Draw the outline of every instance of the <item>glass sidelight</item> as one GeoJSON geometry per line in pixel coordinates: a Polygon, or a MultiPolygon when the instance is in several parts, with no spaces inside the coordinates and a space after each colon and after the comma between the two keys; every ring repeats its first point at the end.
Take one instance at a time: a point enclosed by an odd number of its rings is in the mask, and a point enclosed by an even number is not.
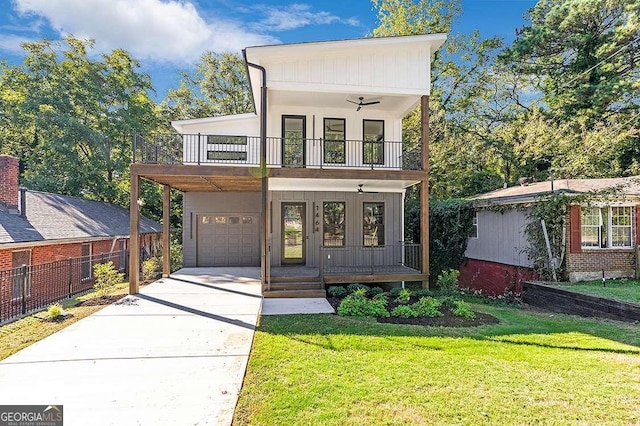
{"type": "Polygon", "coordinates": [[[305,264],[306,260],[306,220],[305,203],[282,203],[282,264],[305,264]]]}

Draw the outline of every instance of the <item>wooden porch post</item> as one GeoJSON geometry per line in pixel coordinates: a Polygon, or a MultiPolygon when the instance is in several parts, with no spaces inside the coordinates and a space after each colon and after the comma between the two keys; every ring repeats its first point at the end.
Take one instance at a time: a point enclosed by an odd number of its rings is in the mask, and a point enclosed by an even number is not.
{"type": "Polygon", "coordinates": [[[171,187],[168,185],[163,185],[163,251],[162,255],[163,259],[162,272],[162,277],[169,277],[170,273],[170,240],[171,242],[170,233],[170,203],[171,187]]]}
{"type": "Polygon", "coordinates": [[[139,292],[140,242],[140,234],[139,230],[140,218],[140,207],[138,203],[139,195],[139,187],[140,177],[133,170],[131,173],[130,206],[130,229],[129,252],[129,294],[136,294],[139,292]]]}
{"type": "MultiPolygon", "coordinates": [[[[423,175],[420,185],[420,230],[421,252],[421,273],[429,275],[429,181],[429,140],[430,136],[429,131],[429,98],[426,94],[421,97],[421,160],[423,175]]],[[[429,278],[421,283],[423,288],[429,288],[429,278]]]]}

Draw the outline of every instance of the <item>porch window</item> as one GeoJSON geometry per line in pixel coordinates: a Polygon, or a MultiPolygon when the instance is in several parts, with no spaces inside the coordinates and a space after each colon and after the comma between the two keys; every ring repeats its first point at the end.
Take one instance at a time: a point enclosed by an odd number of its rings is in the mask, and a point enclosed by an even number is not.
{"type": "Polygon", "coordinates": [[[345,127],[346,129],[345,119],[335,118],[324,118],[324,148],[323,157],[324,163],[333,164],[345,164],[345,127]]]}
{"type": "Polygon", "coordinates": [[[12,299],[18,299],[22,298],[22,287],[23,279],[26,279],[26,295],[30,296],[30,268],[27,268],[26,273],[26,277],[23,277],[22,273],[21,266],[30,265],[31,261],[31,250],[20,250],[12,252],[12,267],[13,271],[12,286],[12,299]]]}
{"type": "Polygon", "coordinates": [[[323,202],[323,246],[344,247],[345,243],[345,202],[323,202]]]}
{"type": "Polygon", "coordinates": [[[581,207],[581,245],[585,248],[628,248],[632,247],[632,208],[629,206],[614,206],[610,207],[581,207]]]}
{"type": "Polygon", "coordinates": [[[363,229],[363,246],[382,246],[385,244],[384,231],[384,225],[385,221],[384,212],[384,203],[374,202],[364,202],[363,229]]]}
{"type": "Polygon", "coordinates": [[[364,164],[370,165],[373,164],[379,165],[384,164],[384,120],[363,120],[363,156],[364,164]]]}

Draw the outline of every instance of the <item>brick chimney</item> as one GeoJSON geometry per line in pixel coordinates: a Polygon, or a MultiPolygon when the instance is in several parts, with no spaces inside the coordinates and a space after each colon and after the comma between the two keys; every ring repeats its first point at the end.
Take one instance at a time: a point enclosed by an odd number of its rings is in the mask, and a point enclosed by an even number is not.
{"type": "Polygon", "coordinates": [[[19,189],[18,183],[19,169],[19,160],[14,157],[6,155],[0,155],[0,207],[7,209],[13,213],[18,213],[19,189]]]}

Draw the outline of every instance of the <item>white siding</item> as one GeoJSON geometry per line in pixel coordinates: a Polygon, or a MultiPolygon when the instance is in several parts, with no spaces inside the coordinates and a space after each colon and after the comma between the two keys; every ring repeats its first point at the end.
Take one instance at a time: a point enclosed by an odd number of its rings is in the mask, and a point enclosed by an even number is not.
{"type": "Polygon", "coordinates": [[[511,209],[503,213],[487,210],[478,210],[478,238],[470,238],[465,255],[469,258],[531,268],[532,264],[524,250],[528,247],[528,243],[525,232],[525,228],[528,222],[527,211],[511,209]]]}

